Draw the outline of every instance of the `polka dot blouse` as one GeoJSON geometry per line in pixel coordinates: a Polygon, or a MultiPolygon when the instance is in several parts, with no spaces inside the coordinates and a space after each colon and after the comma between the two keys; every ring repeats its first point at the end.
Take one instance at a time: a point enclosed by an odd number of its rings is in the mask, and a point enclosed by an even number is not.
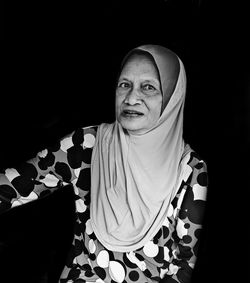
{"type": "Polygon", "coordinates": [[[33,201],[67,185],[71,184],[74,191],[76,220],[73,240],[70,252],[59,282],[64,283],[96,282],[101,283],[121,283],[138,282],[143,283],[160,282],[171,283],[178,282],[185,283],[190,282],[191,274],[196,262],[206,198],[207,192],[207,176],[206,165],[194,151],[190,155],[188,165],[192,168],[192,172],[187,180],[182,182],[168,210],[166,218],[158,232],[152,239],[139,249],[128,252],[113,252],[107,249],[98,241],[91,227],[89,210],[90,198],[90,167],[92,150],[95,143],[97,127],[87,127],[78,129],[58,142],[55,146],[38,153],[36,157],[15,168],[7,169],[0,175],[0,208],[2,212],[12,208],[33,201]]]}

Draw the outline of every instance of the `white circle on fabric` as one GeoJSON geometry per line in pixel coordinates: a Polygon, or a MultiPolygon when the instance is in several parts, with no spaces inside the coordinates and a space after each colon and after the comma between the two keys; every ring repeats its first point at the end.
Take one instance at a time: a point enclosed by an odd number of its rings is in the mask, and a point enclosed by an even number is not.
{"type": "Polygon", "coordinates": [[[174,205],[170,204],[167,212],[167,217],[171,217],[172,216],[174,211],[173,206],[174,205]]]}
{"type": "Polygon", "coordinates": [[[168,247],[164,246],[163,249],[164,247],[164,261],[165,259],[168,263],[170,259],[169,253],[169,251],[168,247]]]}
{"type": "Polygon", "coordinates": [[[87,234],[87,235],[91,235],[93,232],[93,230],[90,219],[88,219],[85,224],[86,228],[86,230],[85,230],[87,234]]]}
{"type": "Polygon", "coordinates": [[[41,151],[37,154],[37,155],[42,158],[45,158],[47,156],[48,152],[48,151],[49,150],[45,149],[41,151]]]}
{"type": "Polygon", "coordinates": [[[79,175],[81,168],[78,168],[74,170],[75,176],[78,177],[79,177],[79,175]]]}
{"type": "Polygon", "coordinates": [[[8,179],[10,182],[15,178],[19,176],[20,176],[20,175],[16,169],[12,168],[9,168],[5,170],[5,174],[8,179]]]}
{"type": "Polygon", "coordinates": [[[178,254],[179,254],[177,250],[178,249],[174,249],[172,252],[173,256],[174,259],[178,259],[178,254]]]}
{"type": "Polygon", "coordinates": [[[28,203],[28,202],[38,199],[38,195],[34,192],[32,192],[26,197],[21,197],[17,200],[16,200],[13,202],[11,207],[13,207],[28,203]]]}
{"type": "Polygon", "coordinates": [[[83,146],[87,147],[88,148],[92,148],[94,146],[95,142],[95,137],[91,134],[85,134],[84,137],[84,141],[83,146]]]}
{"type": "Polygon", "coordinates": [[[194,269],[195,265],[196,264],[189,262],[191,263],[188,263],[189,266],[193,269],[194,269]]]}
{"type": "Polygon", "coordinates": [[[71,181],[73,182],[71,182],[73,186],[75,194],[78,195],[79,195],[79,190],[77,186],[76,185],[76,184],[78,180],[77,178],[73,180],[71,181]]]}
{"type": "Polygon", "coordinates": [[[109,273],[112,279],[113,280],[119,283],[122,283],[124,281],[126,273],[123,267],[119,262],[115,261],[110,261],[109,266],[109,273]]]}
{"type": "Polygon", "coordinates": [[[168,275],[172,275],[177,273],[179,268],[178,267],[178,266],[171,263],[170,262],[169,268],[168,275]]]}
{"type": "Polygon", "coordinates": [[[147,267],[146,268],[146,264],[145,262],[140,260],[136,257],[135,253],[131,251],[131,252],[126,253],[126,255],[129,260],[130,261],[135,264],[143,271],[145,271],[147,267]]]}
{"type": "Polygon", "coordinates": [[[162,224],[162,226],[164,226],[169,227],[169,223],[170,224],[168,219],[166,216],[162,224]]]}
{"type": "Polygon", "coordinates": [[[197,200],[201,200],[205,201],[206,199],[207,188],[203,186],[198,185],[200,184],[195,184],[192,189],[194,194],[194,201],[197,200]]]}
{"type": "MultiPolygon", "coordinates": [[[[22,205],[22,202],[18,201],[20,200],[16,200],[12,202],[14,203],[11,204],[11,208],[21,205],[22,205]]],[[[0,203],[1,203],[1,202],[0,201],[0,203]]]]}
{"type": "Polygon", "coordinates": [[[96,249],[96,246],[93,239],[90,239],[89,242],[88,246],[89,244],[89,249],[90,253],[93,253],[91,254],[95,253],[96,249]]]}
{"type": "Polygon", "coordinates": [[[188,234],[188,229],[185,228],[185,222],[183,221],[179,218],[177,224],[176,228],[177,234],[180,239],[184,238],[182,237],[188,234]]]}
{"type": "Polygon", "coordinates": [[[98,266],[100,266],[102,268],[107,268],[109,265],[109,253],[105,250],[101,250],[97,256],[97,259],[96,259],[98,266]]]}
{"type": "Polygon", "coordinates": [[[159,250],[159,247],[151,241],[148,242],[148,244],[147,242],[143,248],[143,252],[144,252],[146,256],[150,257],[154,257],[158,254],[159,250]]]}
{"type": "Polygon", "coordinates": [[[76,210],[81,213],[85,212],[87,208],[87,207],[82,199],[78,199],[77,201],[76,199],[76,210]]]}
{"type": "Polygon", "coordinates": [[[67,148],[68,149],[73,146],[74,146],[74,145],[72,141],[72,137],[67,137],[63,139],[63,141],[62,139],[60,143],[61,145],[60,147],[62,151],[67,152],[67,148]]]}
{"type": "Polygon", "coordinates": [[[44,179],[40,179],[40,182],[44,183],[47,187],[56,187],[59,181],[59,179],[55,176],[51,174],[46,174],[45,178],[44,179]]]}

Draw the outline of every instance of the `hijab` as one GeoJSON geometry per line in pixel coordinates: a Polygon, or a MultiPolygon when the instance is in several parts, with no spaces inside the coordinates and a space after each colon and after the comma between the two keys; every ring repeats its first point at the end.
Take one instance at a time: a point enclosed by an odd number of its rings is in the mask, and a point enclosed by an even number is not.
{"type": "MultiPolygon", "coordinates": [[[[135,49],[148,52],[153,58],[158,69],[163,97],[162,112],[156,124],[144,134],[137,135],[131,134],[124,130],[117,120],[111,124],[101,124],[98,128],[96,140],[92,155],[91,170],[91,193],[90,216],[92,228],[99,241],[109,250],[123,252],[133,251],[142,247],[155,236],[162,225],[172,201],[185,174],[184,165],[187,161],[186,156],[191,149],[183,143],[183,116],[186,86],[186,77],[183,64],[177,55],[179,66],[178,78],[169,101],[166,96],[169,91],[168,71],[170,50],[158,45],[144,45],[135,49]]],[[[125,59],[129,57],[129,52],[125,59]]]]}

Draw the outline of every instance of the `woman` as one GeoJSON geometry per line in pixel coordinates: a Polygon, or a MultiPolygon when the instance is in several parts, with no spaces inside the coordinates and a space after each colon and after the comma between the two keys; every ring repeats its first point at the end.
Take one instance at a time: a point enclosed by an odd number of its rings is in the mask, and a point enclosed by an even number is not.
{"type": "Polygon", "coordinates": [[[90,127],[78,129],[60,141],[57,146],[40,152],[37,157],[16,169],[7,169],[0,177],[1,208],[5,210],[38,198],[67,184],[71,183],[74,187],[76,210],[75,234],[68,260],[61,276],[60,282],[102,282],[109,283],[119,282],[190,282],[191,274],[195,265],[206,196],[207,180],[206,165],[183,139],[183,117],[186,83],[184,66],[178,56],[166,48],[155,45],[145,45],[132,50],[123,61],[116,88],[116,121],[111,124],[102,124],[97,127],[90,127]]]}

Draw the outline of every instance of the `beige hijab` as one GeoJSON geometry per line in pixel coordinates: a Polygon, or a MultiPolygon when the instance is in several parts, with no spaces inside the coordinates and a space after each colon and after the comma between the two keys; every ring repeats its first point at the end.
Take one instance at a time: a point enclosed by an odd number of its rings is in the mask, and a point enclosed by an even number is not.
{"type": "Polygon", "coordinates": [[[136,48],[149,52],[153,57],[159,71],[163,95],[163,111],[156,125],[146,133],[141,135],[133,135],[126,133],[117,121],[112,124],[101,124],[98,129],[95,147],[93,151],[91,167],[91,197],[90,214],[92,227],[99,241],[109,250],[124,252],[132,251],[140,248],[156,234],[161,226],[166,216],[171,202],[185,174],[184,164],[188,161],[184,158],[191,149],[183,144],[183,115],[186,85],[186,79],[184,67],[179,58],[180,69],[178,79],[173,94],[166,106],[165,99],[168,83],[165,79],[167,70],[167,53],[170,51],[163,47],[155,45],[147,45],[136,48]]]}

